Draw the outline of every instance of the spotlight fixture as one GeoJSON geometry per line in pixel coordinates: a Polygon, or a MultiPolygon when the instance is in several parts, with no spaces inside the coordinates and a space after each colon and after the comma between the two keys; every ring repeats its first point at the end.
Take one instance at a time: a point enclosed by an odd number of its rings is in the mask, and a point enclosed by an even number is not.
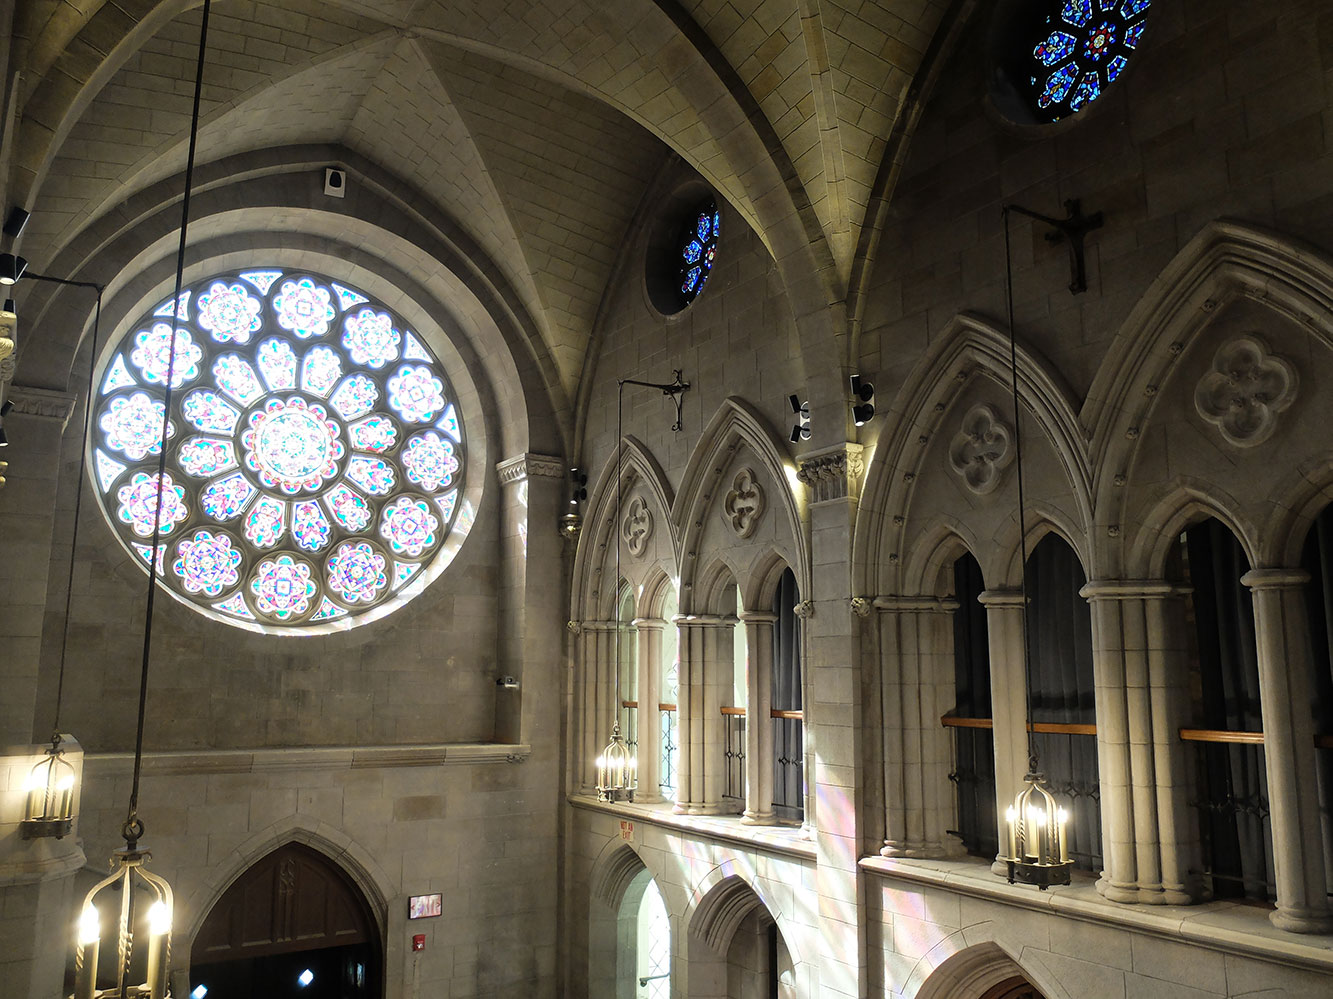
{"type": "Polygon", "coordinates": [[[567,511],[560,519],[560,533],[571,541],[576,539],[581,529],[582,518],[580,510],[582,503],[587,499],[587,473],[579,467],[571,467],[569,471],[570,483],[570,496],[567,511]]]}
{"type": "Polygon", "coordinates": [[[0,447],[6,447],[9,443],[2,423],[0,425],[0,447]]]}
{"type": "Polygon", "coordinates": [[[809,439],[811,435],[809,401],[802,402],[796,394],[789,395],[789,401],[793,414],[798,417],[798,421],[791,429],[790,442],[794,444],[809,439]]]}
{"type": "Polygon", "coordinates": [[[29,212],[18,206],[13,206],[3,224],[3,234],[10,237],[17,238],[22,232],[30,216],[29,212]]]}
{"type": "Polygon", "coordinates": [[[0,418],[7,416],[13,407],[13,401],[8,399],[2,404],[0,404],[0,418]]]}
{"type": "Polygon", "coordinates": [[[852,413],[855,426],[860,427],[869,422],[875,415],[874,396],[874,387],[872,383],[862,381],[859,375],[851,375],[850,380],[850,385],[853,398],[852,413]]]}
{"type": "Polygon", "coordinates": [[[8,253],[0,254],[0,285],[12,285],[23,276],[28,263],[25,258],[8,253]]]}

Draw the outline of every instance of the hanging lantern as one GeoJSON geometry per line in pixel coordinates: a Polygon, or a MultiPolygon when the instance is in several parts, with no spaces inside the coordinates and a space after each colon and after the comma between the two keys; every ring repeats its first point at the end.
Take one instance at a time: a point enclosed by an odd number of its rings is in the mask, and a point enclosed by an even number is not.
{"type": "Polygon", "coordinates": [[[1052,885],[1070,885],[1072,865],[1068,855],[1067,825],[1068,814],[1064,808],[1057,806],[1055,799],[1045,786],[1043,773],[1030,772],[1024,777],[1025,785],[1016,796],[1014,804],[1006,809],[1006,854],[998,858],[1006,862],[1008,881],[1036,885],[1043,890],[1052,885]]]}
{"type": "Polygon", "coordinates": [[[127,825],[126,848],[115,852],[111,857],[112,872],[88,893],[77,924],[74,999],[170,999],[167,981],[173,908],[172,891],[166,881],[146,869],[151,853],[137,848],[137,835],[142,833],[143,826],[137,819],[127,825]],[[110,936],[106,965],[114,968],[115,980],[99,991],[96,983],[103,934],[110,936]],[[103,915],[118,909],[118,918],[104,922],[103,915]],[[136,948],[136,941],[147,935],[147,946],[136,948]],[[105,904],[98,906],[99,895],[105,904]],[[114,952],[115,964],[109,963],[114,952]]]}
{"type": "Polygon", "coordinates": [[[623,740],[618,720],[614,725],[611,740],[596,761],[597,773],[597,791],[599,800],[609,802],[632,801],[637,786],[636,773],[637,764],[635,756],[623,740]]]}
{"type": "Polygon", "coordinates": [[[62,838],[72,830],[75,777],[74,767],[64,759],[64,752],[60,747],[61,737],[56,733],[44,760],[35,765],[30,772],[27,783],[27,809],[25,818],[20,823],[22,839],[49,837],[62,838]]]}

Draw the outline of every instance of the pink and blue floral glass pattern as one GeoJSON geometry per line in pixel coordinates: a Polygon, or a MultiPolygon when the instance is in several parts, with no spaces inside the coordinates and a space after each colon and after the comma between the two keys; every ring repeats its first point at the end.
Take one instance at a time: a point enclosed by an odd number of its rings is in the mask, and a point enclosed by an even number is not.
{"type": "Polygon", "coordinates": [[[261,613],[283,621],[304,615],[319,591],[310,565],[287,554],[281,554],[276,557],[260,562],[250,582],[250,589],[254,597],[254,607],[261,613]]]}
{"type": "Polygon", "coordinates": [[[331,294],[329,289],[318,284],[309,276],[297,279],[284,281],[273,299],[273,308],[279,325],[302,339],[323,336],[327,333],[337,313],[331,302],[331,294]]]}
{"type": "Polygon", "coordinates": [[[110,349],[96,404],[98,438],[91,467],[99,498],[127,548],[147,560],[157,499],[157,457],[166,452],[161,535],[172,538],[159,549],[160,583],[178,597],[220,620],[268,630],[350,626],[368,609],[413,597],[433,560],[461,542],[464,433],[449,388],[433,355],[393,312],[355,289],[309,274],[262,268],[209,278],[162,305],[110,349]],[[167,362],[175,358],[168,438],[160,440],[166,401],[167,362]],[[169,350],[173,319],[179,329],[174,356],[169,350]]]}
{"type": "MultiPolygon", "coordinates": [[[[131,461],[138,461],[161,450],[163,424],[165,413],[164,403],[153,398],[144,392],[136,392],[130,395],[114,397],[105,406],[98,421],[106,443],[110,448],[121,452],[131,461]]],[[[168,438],[175,435],[174,425],[168,420],[167,425],[168,438]]]]}
{"type": "Polygon", "coordinates": [[[1050,122],[1078,112],[1100,98],[1106,88],[1124,73],[1130,54],[1138,47],[1152,0],[1097,0],[1096,11],[1093,0],[1052,0],[1053,9],[1041,20],[1032,54],[1034,62],[1030,82],[1037,110],[1050,122]]]}
{"type": "Polygon", "coordinates": [[[238,568],[243,558],[242,553],[234,547],[232,539],[224,533],[199,530],[192,537],[182,540],[177,547],[178,556],[172,567],[187,592],[212,597],[217,596],[240,582],[238,568]]]}
{"type": "Polygon", "coordinates": [[[395,554],[416,558],[435,544],[440,523],[425,500],[409,496],[400,496],[392,503],[386,506],[381,517],[380,534],[389,544],[395,554]]]}
{"type": "Polygon", "coordinates": [[[386,558],[365,541],[342,543],[329,558],[327,565],[329,587],[337,597],[347,604],[372,604],[387,586],[386,558]]]}
{"type": "Polygon", "coordinates": [[[342,342],[355,363],[377,369],[398,359],[401,333],[393,327],[392,318],[386,313],[364,308],[344,320],[344,330],[342,342]]]}
{"type": "MultiPolygon", "coordinates": [[[[159,479],[156,474],[142,471],[133,475],[128,483],[120,488],[116,495],[120,505],[118,512],[119,519],[130,527],[134,534],[142,538],[153,538],[159,505],[159,479]]],[[[163,537],[168,535],[190,515],[185,502],[185,488],[175,484],[168,472],[161,479],[161,499],[160,532],[163,537]]]]}
{"type": "Polygon", "coordinates": [[[229,284],[219,281],[212,284],[197,300],[198,324],[220,343],[234,342],[239,345],[248,343],[252,335],[262,329],[263,321],[261,315],[263,303],[239,283],[229,284]]]}
{"type": "Polygon", "coordinates": [[[182,327],[176,331],[174,352],[172,348],[173,329],[169,323],[156,323],[150,328],[141,330],[135,335],[130,360],[140,371],[145,381],[151,384],[166,385],[169,371],[173,389],[198,378],[203,351],[194,341],[188,330],[182,327]]]}

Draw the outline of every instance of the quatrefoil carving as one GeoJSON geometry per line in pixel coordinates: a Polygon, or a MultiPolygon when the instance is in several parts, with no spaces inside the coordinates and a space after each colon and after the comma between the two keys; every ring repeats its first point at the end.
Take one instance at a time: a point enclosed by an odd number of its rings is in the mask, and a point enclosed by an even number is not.
{"type": "Polygon", "coordinates": [[[750,537],[764,513],[766,502],[764,492],[751,469],[746,468],[738,472],[733,481],[732,489],[727,493],[724,503],[724,517],[735,533],[742,539],[750,537]]]}
{"type": "Polygon", "coordinates": [[[968,489],[979,495],[990,494],[1000,483],[1003,471],[1014,459],[1012,432],[990,405],[980,404],[975,406],[964,415],[961,428],[950,444],[948,458],[953,471],[962,478],[968,489]]]}
{"type": "Polygon", "coordinates": [[[642,497],[636,495],[629,504],[621,526],[621,536],[626,548],[636,558],[642,557],[646,551],[655,526],[653,517],[648,505],[642,497]]]}
{"type": "Polygon", "coordinates": [[[1257,334],[1250,333],[1236,338],[1220,346],[1214,358],[1212,368],[1202,378],[1196,387],[1194,399],[1196,410],[1203,419],[1217,426],[1223,437],[1235,447],[1251,447],[1263,443],[1276,431],[1278,415],[1294,402],[1298,388],[1298,375],[1294,365],[1272,352],[1257,334]]]}

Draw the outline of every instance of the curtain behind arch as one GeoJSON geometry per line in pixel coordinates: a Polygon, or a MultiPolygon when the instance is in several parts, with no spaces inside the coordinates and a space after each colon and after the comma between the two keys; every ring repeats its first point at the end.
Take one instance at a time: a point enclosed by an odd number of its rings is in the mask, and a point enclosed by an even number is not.
{"type": "MultiPolygon", "coordinates": [[[[800,620],[794,610],[801,599],[794,574],[787,568],[781,577],[774,596],[772,610],[777,619],[773,628],[771,704],[774,710],[802,711],[800,620]]],[[[802,818],[804,802],[804,778],[803,718],[773,718],[768,723],[774,726],[774,783],[773,804],[776,813],[789,818],[802,818]]],[[[754,724],[764,724],[765,720],[756,718],[754,724]]]]}
{"type": "MultiPolygon", "coordinates": [[[[1315,679],[1315,699],[1314,703],[1316,731],[1321,736],[1333,735],[1333,505],[1324,509],[1311,527],[1302,554],[1302,567],[1311,575],[1306,591],[1308,619],[1310,625],[1315,679]]],[[[1320,748],[1317,752],[1319,805],[1322,819],[1324,859],[1329,892],[1333,894],[1333,748],[1320,748]]]]}
{"type": "MultiPolygon", "coordinates": [[[[985,587],[980,565],[970,553],[966,553],[954,562],[954,595],[958,605],[953,614],[955,685],[955,706],[951,714],[959,718],[992,718],[988,630],[986,611],[978,600],[985,587]]],[[[992,730],[960,727],[954,729],[955,765],[950,777],[957,787],[957,832],[969,853],[992,858],[998,853],[998,833],[995,810],[994,739],[992,730]]]]}

